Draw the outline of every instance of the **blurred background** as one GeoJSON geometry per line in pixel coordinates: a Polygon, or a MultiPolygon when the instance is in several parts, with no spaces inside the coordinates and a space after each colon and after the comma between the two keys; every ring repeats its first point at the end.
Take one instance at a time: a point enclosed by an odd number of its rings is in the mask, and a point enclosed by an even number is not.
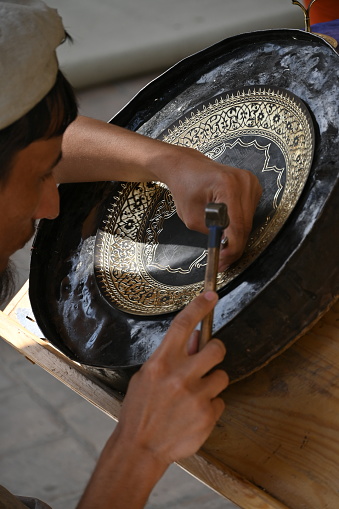
{"type": "MultiPolygon", "coordinates": [[[[58,51],[60,66],[77,91],[81,114],[107,121],[121,109],[144,86],[181,59],[223,39],[240,33],[271,28],[303,28],[304,22],[302,11],[289,0],[64,0],[46,0],[49,5],[58,9],[66,28],[74,40],[73,44],[65,43],[58,51]]],[[[0,342],[0,434],[7,439],[0,444],[0,459],[1,483],[18,494],[40,497],[56,509],[73,508],[88,479],[100,451],[115,425],[112,420],[38,367],[29,363],[4,342],[0,342]]],[[[186,473],[174,464],[152,493],[147,509],[176,508],[181,507],[188,508],[231,509],[235,506],[186,473]]],[[[18,270],[17,290],[27,280],[29,272],[30,244],[13,257],[18,270]]]]}
{"type": "Polygon", "coordinates": [[[292,4],[291,0],[140,0],[80,0],[50,0],[49,4],[57,8],[74,40],[74,44],[70,46],[66,44],[58,50],[61,66],[74,86],[80,88],[101,84],[106,82],[165,69],[187,56],[227,37],[244,32],[272,28],[303,28],[303,16],[300,8],[292,4]]]}

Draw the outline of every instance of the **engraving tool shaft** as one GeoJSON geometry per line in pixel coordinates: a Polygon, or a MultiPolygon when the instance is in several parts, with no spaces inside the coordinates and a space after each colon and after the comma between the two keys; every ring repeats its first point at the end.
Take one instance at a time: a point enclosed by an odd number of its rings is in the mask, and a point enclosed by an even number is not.
{"type": "MultiPolygon", "coordinates": [[[[229,220],[226,203],[209,203],[205,209],[205,224],[209,230],[208,241],[207,264],[205,274],[204,287],[204,291],[210,290],[215,291],[216,287],[216,282],[221,238],[223,230],[229,225],[229,220]]],[[[201,321],[201,328],[199,338],[199,349],[200,351],[211,338],[212,331],[213,317],[213,310],[201,321]]]]}

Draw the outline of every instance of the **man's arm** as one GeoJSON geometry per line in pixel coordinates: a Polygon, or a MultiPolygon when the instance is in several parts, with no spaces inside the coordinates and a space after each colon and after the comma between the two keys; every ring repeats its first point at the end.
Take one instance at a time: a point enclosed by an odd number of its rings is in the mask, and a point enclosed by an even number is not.
{"type": "Polygon", "coordinates": [[[146,137],[114,125],[85,117],[80,117],[66,129],[63,144],[63,159],[56,169],[55,175],[58,182],[74,182],[114,180],[119,181],[161,181],[169,187],[175,202],[178,214],[188,228],[207,233],[204,220],[206,204],[210,202],[226,202],[231,223],[226,232],[228,239],[228,247],[221,251],[220,265],[219,269],[223,270],[240,256],[245,248],[248,236],[251,230],[253,216],[261,194],[261,189],[257,179],[251,172],[230,167],[213,161],[196,150],[176,146],[146,137]]]}
{"type": "Polygon", "coordinates": [[[195,453],[207,438],[224,410],[224,402],[218,395],[228,384],[227,374],[221,370],[209,371],[223,360],[225,353],[225,348],[222,342],[216,339],[211,340],[201,352],[196,352],[196,335],[193,331],[195,327],[217,302],[217,295],[213,292],[208,292],[196,298],[174,319],[169,330],[160,346],[138,372],[132,378],[123,405],[118,425],[105,446],[89,483],[77,509],[139,509],[143,508],[153,488],[171,463],[195,453]]]}

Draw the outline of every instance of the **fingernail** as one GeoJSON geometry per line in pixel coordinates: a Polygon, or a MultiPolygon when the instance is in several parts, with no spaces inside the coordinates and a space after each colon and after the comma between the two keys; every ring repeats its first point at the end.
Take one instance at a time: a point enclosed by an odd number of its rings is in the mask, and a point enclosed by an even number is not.
{"type": "Polygon", "coordinates": [[[210,291],[208,291],[204,293],[204,295],[205,299],[209,301],[213,301],[215,300],[217,295],[216,292],[210,291]]]}

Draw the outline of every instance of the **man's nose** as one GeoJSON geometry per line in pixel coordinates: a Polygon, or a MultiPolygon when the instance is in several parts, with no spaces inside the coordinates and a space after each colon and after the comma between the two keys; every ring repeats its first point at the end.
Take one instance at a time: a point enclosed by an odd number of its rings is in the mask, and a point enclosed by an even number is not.
{"type": "Polygon", "coordinates": [[[45,218],[48,219],[55,219],[59,214],[59,194],[55,179],[52,175],[44,183],[44,185],[38,206],[35,212],[34,220],[37,220],[45,218]]]}

